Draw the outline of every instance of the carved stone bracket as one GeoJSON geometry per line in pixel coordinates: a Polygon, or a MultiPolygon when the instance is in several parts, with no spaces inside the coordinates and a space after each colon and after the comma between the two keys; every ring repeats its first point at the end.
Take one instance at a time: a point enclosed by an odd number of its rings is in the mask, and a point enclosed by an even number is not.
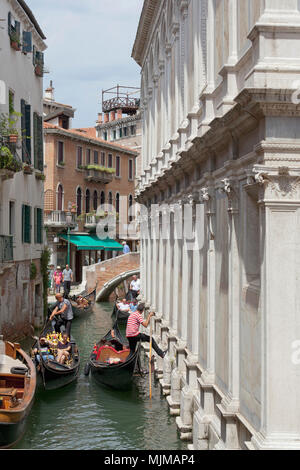
{"type": "Polygon", "coordinates": [[[214,240],[215,239],[215,235],[213,225],[213,219],[215,215],[214,207],[214,201],[213,192],[212,188],[206,187],[200,189],[199,194],[199,198],[200,202],[204,203],[205,205],[207,221],[209,238],[210,240],[214,240]]]}
{"type": "Polygon", "coordinates": [[[231,214],[237,214],[238,212],[238,188],[236,183],[233,179],[226,178],[221,181],[222,185],[220,188],[220,193],[225,193],[228,199],[228,213],[231,214]]]}

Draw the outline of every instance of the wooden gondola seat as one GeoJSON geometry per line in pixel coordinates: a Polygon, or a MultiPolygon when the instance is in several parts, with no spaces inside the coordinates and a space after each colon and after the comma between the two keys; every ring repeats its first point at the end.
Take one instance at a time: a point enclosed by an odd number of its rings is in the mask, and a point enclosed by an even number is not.
{"type": "Polygon", "coordinates": [[[130,352],[130,349],[126,349],[121,351],[116,351],[113,347],[109,346],[104,346],[100,347],[97,353],[96,360],[100,362],[105,362],[109,359],[115,358],[120,359],[121,362],[125,362],[130,352]]]}

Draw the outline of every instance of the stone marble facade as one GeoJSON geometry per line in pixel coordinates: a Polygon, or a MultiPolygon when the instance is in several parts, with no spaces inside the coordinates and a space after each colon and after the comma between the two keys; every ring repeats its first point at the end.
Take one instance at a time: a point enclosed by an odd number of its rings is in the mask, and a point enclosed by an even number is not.
{"type": "Polygon", "coordinates": [[[155,311],[154,328],[156,339],[170,351],[163,362],[158,362],[158,376],[172,414],[176,416],[182,439],[189,440],[191,449],[300,449],[300,407],[297,395],[300,388],[300,365],[297,359],[300,340],[300,242],[300,108],[297,90],[300,86],[300,6],[297,0],[145,0],[133,50],[133,57],[141,67],[143,123],[142,171],[136,197],[141,206],[141,271],[143,300],[155,311]],[[163,225],[163,210],[152,210],[155,204],[164,205],[170,222],[169,237],[163,225]],[[192,233],[187,233],[183,207],[192,212],[192,233]],[[178,221],[182,223],[183,238],[180,233],[178,221]]]}

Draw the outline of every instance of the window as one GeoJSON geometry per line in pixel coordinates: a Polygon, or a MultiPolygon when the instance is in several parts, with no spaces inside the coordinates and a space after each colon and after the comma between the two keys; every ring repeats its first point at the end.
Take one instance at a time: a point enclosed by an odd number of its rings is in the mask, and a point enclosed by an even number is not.
{"type": "Polygon", "coordinates": [[[91,151],[92,150],[88,149],[86,151],[86,165],[90,165],[91,161],[91,151]]]}
{"type": "Polygon", "coordinates": [[[108,135],[107,131],[104,131],[103,134],[103,138],[106,142],[108,139],[108,135]]]}
{"type": "Polygon", "coordinates": [[[35,208],[34,215],[34,225],[35,239],[35,243],[38,244],[42,244],[43,242],[43,210],[39,208],[35,208]]]}
{"type": "Polygon", "coordinates": [[[101,152],[101,166],[105,167],[106,165],[106,163],[105,152],[101,152]]]}
{"type": "Polygon", "coordinates": [[[108,203],[111,207],[113,204],[113,195],[111,191],[110,191],[108,195],[108,203]]]}
{"type": "Polygon", "coordinates": [[[123,128],[124,136],[125,138],[128,134],[127,133],[127,127],[125,127],[123,128]]]}
{"type": "Polygon", "coordinates": [[[9,116],[11,117],[14,112],[14,94],[12,90],[9,90],[9,116]]]}
{"type": "Polygon", "coordinates": [[[116,213],[119,214],[120,210],[120,194],[118,193],[116,193],[116,213]]]}
{"type": "Polygon", "coordinates": [[[99,153],[98,151],[94,151],[94,163],[97,164],[99,163],[99,153]]]}
{"type": "Polygon", "coordinates": [[[96,189],[93,194],[93,208],[96,212],[97,211],[98,205],[98,195],[96,189]]]}
{"type": "Polygon", "coordinates": [[[62,211],[63,209],[63,187],[60,183],[58,186],[57,193],[57,209],[58,211],[62,211]]]}
{"type": "Polygon", "coordinates": [[[113,130],[112,135],[112,139],[115,140],[117,139],[117,134],[116,130],[113,130]]]}
{"type": "Polygon", "coordinates": [[[108,154],[108,168],[112,168],[113,166],[113,158],[112,154],[108,154]]]}
{"type": "Polygon", "coordinates": [[[123,136],[123,131],[121,127],[119,130],[119,138],[122,138],[123,136]]]}
{"type": "MultiPolygon", "coordinates": [[[[21,124],[22,136],[24,139],[22,143],[22,161],[31,164],[31,106],[27,104],[22,98],[21,103],[21,124]]],[[[34,121],[34,132],[40,131],[40,129],[37,130],[37,125],[34,121]]],[[[38,137],[36,134],[34,141],[36,141],[38,137]]]]}
{"type": "Polygon", "coordinates": [[[133,219],[131,207],[133,206],[133,197],[130,193],[128,202],[129,208],[129,222],[132,222],[133,219]]]}
{"type": "MultiPolygon", "coordinates": [[[[44,153],[43,130],[43,117],[34,112],[33,116],[33,120],[34,142],[34,167],[42,172],[44,168],[44,157],[43,153],[44,153]]],[[[29,145],[32,146],[29,143],[27,147],[29,151],[29,145]]],[[[30,125],[30,117],[29,119],[29,127],[30,125]]],[[[30,140],[30,138],[26,140],[30,140]]]]}
{"type": "Polygon", "coordinates": [[[9,204],[9,234],[12,236],[16,235],[15,234],[15,203],[14,201],[10,201],[9,204]]]}
{"type": "Polygon", "coordinates": [[[131,159],[129,159],[128,164],[128,178],[129,180],[133,180],[133,160],[131,159]]]}
{"type": "Polygon", "coordinates": [[[102,207],[105,203],[105,192],[103,191],[101,191],[100,203],[102,207]]]}
{"type": "Polygon", "coordinates": [[[60,165],[64,163],[64,142],[60,141],[58,143],[58,152],[57,161],[58,165],[60,165]]]}
{"type": "Polygon", "coordinates": [[[121,165],[120,156],[116,156],[116,177],[120,177],[121,175],[121,165]]]}
{"type": "Polygon", "coordinates": [[[31,243],[31,207],[27,205],[22,205],[22,242],[25,243],[31,243]]]}
{"type": "Polygon", "coordinates": [[[82,209],[82,193],[81,188],[78,188],[77,191],[76,196],[77,212],[77,216],[80,216],[82,209]]]}
{"type": "Polygon", "coordinates": [[[90,192],[88,188],[86,191],[86,205],[85,203],[86,209],[86,210],[87,215],[90,211],[90,192]]]}
{"type": "Polygon", "coordinates": [[[82,167],[82,147],[77,147],[77,169],[81,169],[82,167]]]}
{"type": "Polygon", "coordinates": [[[137,126],[133,125],[131,127],[131,135],[135,135],[136,133],[136,127],[137,126]]]}

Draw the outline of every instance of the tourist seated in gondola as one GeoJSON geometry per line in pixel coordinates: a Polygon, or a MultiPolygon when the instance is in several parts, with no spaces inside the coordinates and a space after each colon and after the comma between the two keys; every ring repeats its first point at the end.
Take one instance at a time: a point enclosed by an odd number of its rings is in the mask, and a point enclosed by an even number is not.
{"type": "Polygon", "coordinates": [[[54,360],[54,357],[50,349],[53,345],[51,342],[46,340],[46,338],[42,337],[39,339],[40,347],[33,350],[37,363],[40,363],[41,356],[39,355],[41,354],[44,361],[50,360],[54,360]]]}
{"type": "Polygon", "coordinates": [[[80,308],[85,308],[89,306],[90,305],[88,300],[83,297],[84,296],[79,295],[76,299],[77,306],[80,308]]]}
{"type": "Polygon", "coordinates": [[[125,298],[124,300],[123,298],[122,302],[117,303],[117,306],[118,310],[119,310],[123,312],[128,312],[130,311],[130,307],[125,298]]]}
{"type": "Polygon", "coordinates": [[[58,304],[53,311],[49,318],[50,321],[52,321],[52,325],[56,332],[61,332],[61,326],[64,326],[68,337],[70,337],[72,320],[73,320],[73,313],[72,306],[69,300],[63,298],[62,294],[56,294],[56,299],[58,304]]]}
{"type": "MultiPolygon", "coordinates": [[[[150,342],[150,336],[139,332],[140,324],[147,328],[150,322],[151,317],[155,315],[155,312],[150,312],[147,319],[144,319],[143,314],[145,308],[144,304],[139,304],[136,312],[132,312],[129,316],[127,323],[126,334],[129,344],[131,354],[135,354],[136,346],[139,341],[146,342],[150,342]]],[[[159,347],[154,339],[152,337],[152,346],[154,350],[160,357],[164,358],[167,351],[162,351],[159,347]]]]}
{"type": "Polygon", "coordinates": [[[57,347],[57,354],[56,361],[60,363],[60,364],[64,364],[70,357],[72,347],[68,337],[67,333],[63,333],[62,336],[62,340],[58,342],[57,347]]]}
{"type": "Polygon", "coordinates": [[[133,300],[130,304],[130,310],[131,312],[135,312],[136,311],[138,306],[138,302],[137,300],[133,300]]]}

